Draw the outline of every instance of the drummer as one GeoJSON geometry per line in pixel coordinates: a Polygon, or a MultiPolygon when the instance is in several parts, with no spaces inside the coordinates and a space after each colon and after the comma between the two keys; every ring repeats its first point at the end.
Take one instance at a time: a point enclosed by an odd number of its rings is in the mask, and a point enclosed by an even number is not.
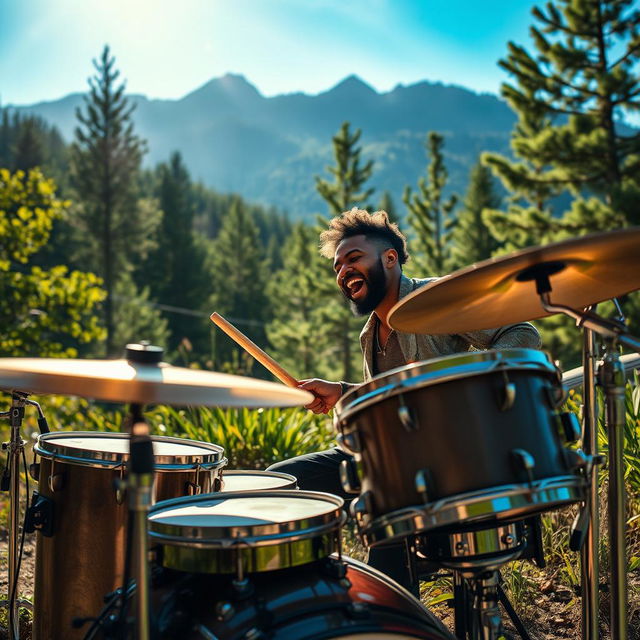
{"type": "MultiPolygon", "coordinates": [[[[369,316],[359,337],[363,358],[363,376],[365,382],[378,374],[410,363],[476,349],[541,348],[539,332],[529,323],[520,323],[494,329],[447,335],[409,334],[393,330],[387,321],[387,314],[398,301],[435,278],[411,279],[402,274],[402,267],[409,259],[405,237],[384,211],[372,213],[354,208],[330,220],[329,228],[320,234],[320,253],[332,260],[338,286],[356,316],[369,316]]],[[[295,475],[300,489],[330,492],[348,499],[354,496],[344,492],[339,479],[339,465],[350,456],[336,447],[328,450],[304,455],[274,464],[268,469],[295,475]]],[[[306,407],[316,413],[328,413],[343,394],[358,385],[351,382],[315,379],[301,380],[300,387],[314,394],[314,400],[306,407]]],[[[407,586],[408,573],[398,560],[398,554],[381,546],[371,550],[369,563],[407,586]]]]}

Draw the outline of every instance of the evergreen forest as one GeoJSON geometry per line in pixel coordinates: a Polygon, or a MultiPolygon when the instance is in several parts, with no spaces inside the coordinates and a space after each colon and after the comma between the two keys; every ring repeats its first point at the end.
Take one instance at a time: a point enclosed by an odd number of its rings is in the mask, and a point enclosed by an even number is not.
{"type": "MultiPolygon", "coordinates": [[[[178,150],[152,168],[142,168],[149,144],[136,132],[132,115],[136,105],[126,96],[125,72],[108,46],[98,53],[82,105],[77,109],[74,139],[66,144],[58,130],[40,117],[6,107],[0,111],[0,287],[0,356],[118,357],[127,342],[145,340],[164,346],[168,362],[265,378],[270,375],[209,322],[210,312],[218,311],[299,378],[316,377],[360,381],[361,363],[357,337],[364,319],[352,317],[335,286],[330,264],[317,254],[318,236],[330,217],[353,207],[387,211],[408,237],[411,257],[405,272],[416,277],[442,275],[494,256],[571,237],[640,223],[640,132],[628,125],[640,106],[638,10],[634,3],[560,0],[533,11],[531,30],[534,48],[510,41],[499,64],[509,73],[501,92],[515,119],[508,153],[483,152],[477,157],[464,192],[450,193],[445,155],[447,136],[424,122],[424,173],[415,184],[406,184],[403,194],[392,194],[376,186],[376,157],[363,157],[359,123],[346,121],[332,137],[333,161],[323,174],[309,176],[326,207],[314,222],[292,221],[285,211],[247,201],[242,194],[219,192],[193,179],[178,150]]],[[[557,316],[536,323],[543,335],[544,345],[566,370],[580,363],[580,333],[570,320],[557,316]]],[[[640,303],[636,294],[619,301],[633,331],[640,332],[640,303]]]]}

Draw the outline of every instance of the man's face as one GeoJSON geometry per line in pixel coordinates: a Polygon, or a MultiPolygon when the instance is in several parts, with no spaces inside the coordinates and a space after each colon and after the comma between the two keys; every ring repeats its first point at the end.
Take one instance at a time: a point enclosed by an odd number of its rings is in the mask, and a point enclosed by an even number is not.
{"type": "Polygon", "coordinates": [[[345,297],[349,302],[351,309],[355,315],[365,315],[373,312],[384,298],[387,291],[387,275],[383,263],[380,246],[369,240],[363,234],[345,239],[338,246],[335,253],[333,266],[336,273],[336,279],[338,286],[345,297]]]}

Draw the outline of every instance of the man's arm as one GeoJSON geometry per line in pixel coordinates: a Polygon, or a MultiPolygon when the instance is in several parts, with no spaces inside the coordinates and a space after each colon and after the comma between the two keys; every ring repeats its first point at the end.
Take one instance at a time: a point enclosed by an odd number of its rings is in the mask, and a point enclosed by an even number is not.
{"type": "Polygon", "coordinates": [[[494,329],[477,331],[460,334],[471,346],[481,349],[532,348],[538,349],[542,346],[540,334],[532,324],[527,322],[523,322],[494,329]]]}

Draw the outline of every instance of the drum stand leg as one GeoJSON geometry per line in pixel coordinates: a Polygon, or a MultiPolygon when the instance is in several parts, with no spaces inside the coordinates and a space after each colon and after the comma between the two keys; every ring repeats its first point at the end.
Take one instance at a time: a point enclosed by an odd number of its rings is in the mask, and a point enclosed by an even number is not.
{"type": "Polygon", "coordinates": [[[625,538],[626,515],[624,471],[624,431],[626,418],[625,395],[625,374],[614,341],[608,341],[606,355],[598,373],[599,382],[605,391],[606,421],[609,443],[609,483],[608,490],[609,552],[611,579],[611,637],[617,640],[626,640],[628,632],[627,617],[627,564],[625,538]]]}
{"type": "MultiPolygon", "coordinates": [[[[598,640],[599,634],[598,616],[599,610],[599,594],[598,590],[599,574],[599,502],[598,469],[597,465],[592,465],[590,472],[589,485],[585,507],[589,513],[589,521],[581,553],[582,626],[582,640],[598,640]]],[[[595,459],[598,455],[597,412],[595,391],[596,347],[596,334],[589,329],[585,329],[583,340],[583,449],[586,455],[595,459]]]]}
{"type": "Polygon", "coordinates": [[[2,445],[8,452],[7,468],[3,477],[3,486],[8,479],[8,487],[4,490],[9,489],[10,503],[8,553],[8,599],[6,603],[8,610],[8,634],[10,640],[19,640],[19,605],[23,603],[17,600],[19,548],[19,524],[20,473],[19,467],[25,444],[20,435],[20,429],[24,415],[24,408],[27,403],[26,394],[13,391],[11,408],[9,412],[0,414],[0,417],[8,417],[10,421],[11,435],[10,441],[2,445]]]}

